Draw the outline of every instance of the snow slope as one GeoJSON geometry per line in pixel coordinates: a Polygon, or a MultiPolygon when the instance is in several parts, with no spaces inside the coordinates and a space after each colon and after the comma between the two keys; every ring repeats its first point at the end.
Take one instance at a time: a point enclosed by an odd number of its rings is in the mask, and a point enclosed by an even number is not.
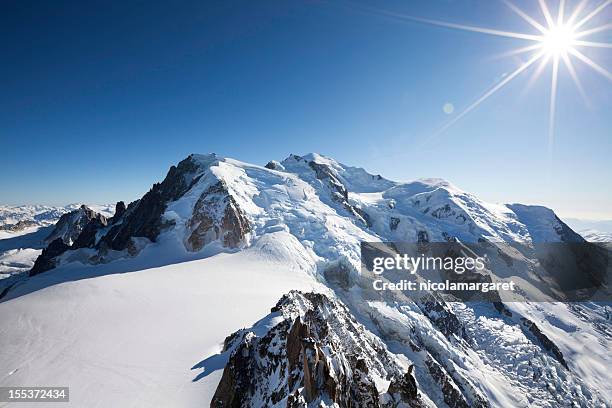
{"type": "MultiPolygon", "coordinates": [[[[250,325],[268,312],[281,295],[292,289],[310,290],[318,286],[312,276],[288,260],[265,251],[246,251],[232,254],[225,253],[208,258],[126,273],[105,275],[114,268],[109,265],[93,267],[100,276],[58,284],[3,302],[0,308],[0,385],[5,386],[34,386],[42,384],[70,387],[70,407],[149,407],[153,406],[202,407],[212,397],[223,367],[219,364],[205,367],[207,375],[196,382],[191,381],[201,372],[191,368],[206,357],[219,351],[225,334],[250,325]]],[[[73,275],[83,266],[72,266],[55,272],[73,275]]],[[[32,278],[36,280],[46,280],[45,274],[32,278]]],[[[42,407],[46,404],[32,403],[31,407],[42,407]]],[[[137,268],[141,265],[122,265],[137,268]]]]}

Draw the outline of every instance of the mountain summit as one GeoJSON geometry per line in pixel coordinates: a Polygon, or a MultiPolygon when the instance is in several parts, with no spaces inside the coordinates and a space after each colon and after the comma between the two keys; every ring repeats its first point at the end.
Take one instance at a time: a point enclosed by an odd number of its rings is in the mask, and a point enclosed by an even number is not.
{"type": "MultiPolygon", "coordinates": [[[[320,270],[328,261],[341,262],[356,274],[359,267],[359,241],[445,242],[451,240],[474,242],[481,240],[504,242],[580,242],[582,238],[561,221],[552,211],[543,207],[519,205],[503,205],[487,203],[441,179],[425,179],[407,183],[394,182],[356,167],[348,166],[313,152],[305,156],[291,155],[281,162],[271,162],[263,167],[209,154],[205,155],[192,154],[170,169],[164,180],[156,184],[140,199],[127,205],[119,204],[117,213],[110,220],[88,213],[84,222],[83,208],[63,217],[48,242],[70,230],[69,239],[63,239],[65,245],[57,264],[69,259],[89,263],[107,262],[125,256],[134,256],[150,242],[155,242],[163,235],[178,242],[189,252],[198,252],[208,245],[229,249],[250,246],[268,232],[285,231],[301,242],[314,270],[320,270]],[[92,217],[97,221],[84,228],[92,217]],[[83,230],[89,236],[78,237],[83,230]]],[[[35,269],[32,274],[42,272],[35,269]]]]}

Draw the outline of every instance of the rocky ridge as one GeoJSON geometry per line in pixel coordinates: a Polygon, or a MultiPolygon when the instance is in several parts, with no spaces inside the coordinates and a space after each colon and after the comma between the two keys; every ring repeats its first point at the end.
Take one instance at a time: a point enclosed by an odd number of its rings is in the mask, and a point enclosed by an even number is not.
{"type": "MultiPolygon", "coordinates": [[[[117,202],[114,216],[108,219],[85,206],[62,216],[47,239],[49,246],[41,255],[30,272],[31,277],[56,267],[60,262],[59,256],[67,252],[89,247],[95,250],[95,255],[87,255],[86,261],[92,263],[106,262],[106,260],[116,259],[116,256],[108,256],[109,252],[124,252],[126,256],[136,256],[143,247],[143,241],[155,242],[162,231],[174,228],[175,222],[164,217],[168,204],[180,198],[200,181],[217,159],[215,155],[201,156],[191,155],[176,166],[172,166],[163,181],[155,184],[142,198],[131,203],[126,207],[123,202],[117,202]],[[56,240],[60,240],[65,245],[60,245],[56,240]]],[[[214,183],[202,193],[196,203],[186,224],[190,230],[184,238],[186,248],[191,251],[196,251],[212,241],[220,240],[225,247],[235,248],[245,241],[251,228],[248,220],[230,193],[222,180],[216,179],[214,183]]]]}
{"type": "Polygon", "coordinates": [[[223,352],[230,355],[229,360],[211,403],[211,407],[252,407],[275,406],[298,407],[417,407],[434,406],[431,402],[418,391],[418,385],[412,373],[412,365],[389,352],[383,342],[357,322],[344,305],[322,294],[291,291],[280,300],[266,319],[271,324],[263,330],[259,327],[241,330],[226,338],[223,352]]]}

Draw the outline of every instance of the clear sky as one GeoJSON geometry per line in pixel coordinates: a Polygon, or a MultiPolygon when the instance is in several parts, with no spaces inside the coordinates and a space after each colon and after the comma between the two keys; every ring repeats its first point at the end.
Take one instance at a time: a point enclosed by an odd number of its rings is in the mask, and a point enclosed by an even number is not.
{"type": "MultiPolygon", "coordinates": [[[[565,68],[560,68],[553,161],[548,160],[548,118],[552,67],[547,64],[540,78],[526,91],[533,69],[526,71],[444,132],[430,139],[438,130],[491,87],[528,60],[530,53],[501,58],[499,54],[529,43],[519,40],[452,29],[386,16],[384,10],[431,19],[531,33],[535,30],[500,1],[480,0],[394,1],[382,2],[270,1],[160,2],[153,1],[31,2],[21,0],[0,2],[0,204],[63,204],[71,202],[102,203],[136,199],[164,176],[169,166],[193,152],[213,152],[256,164],[314,151],[398,181],[425,177],[442,177],[486,200],[548,205],[564,216],[612,219],[612,82],[578,61],[575,65],[590,104],[585,104],[565,68]]],[[[612,49],[592,48],[582,51],[606,69],[612,71],[612,49]]],[[[515,1],[519,7],[543,21],[535,0],[515,1]]],[[[591,27],[611,22],[612,5],[594,17],[591,27]]],[[[611,42],[609,31],[597,34],[596,40],[611,42]]],[[[592,1],[586,6],[593,10],[601,1],[592,1]]]]}

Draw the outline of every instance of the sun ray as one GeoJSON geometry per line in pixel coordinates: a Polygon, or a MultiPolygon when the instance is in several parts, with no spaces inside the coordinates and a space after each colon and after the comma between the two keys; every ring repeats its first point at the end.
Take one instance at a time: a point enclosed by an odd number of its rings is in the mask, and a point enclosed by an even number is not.
{"type": "Polygon", "coordinates": [[[503,0],[501,1],[505,4],[513,11],[531,25],[542,33],[546,33],[546,28],[539,23],[534,19],[528,15],[519,8],[513,3],[509,0],[503,0]]]}
{"type": "Polygon", "coordinates": [[[590,107],[591,105],[589,100],[584,89],[580,80],[577,74],[573,63],[571,59],[567,53],[563,53],[562,56],[563,60],[568,71],[582,98],[586,105],[590,107]]]}
{"type": "Polygon", "coordinates": [[[581,0],[579,4],[577,5],[572,13],[566,23],[567,24],[571,26],[580,13],[584,8],[585,7],[588,0],[581,0]]]}
{"type": "Polygon", "coordinates": [[[350,4],[356,9],[366,12],[383,16],[389,17],[394,19],[411,21],[442,27],[456,29],[473,32],[504,37],[535,41],[541,41],[543,37],[539,35],[507,31],[481,27],[460,24],[441,21],[432,19],[422,18],[381,9],[374,9],[367,7],[350,4]]]}
{"type": "Polygon", "coordinates": [[[509,51],[497,54],[492,58],[501,58],[518,55],[521,54],[538,49],[542,48],[542,44],[537,43],[535,44],[513,49],[509,51]]]}
{"type": "Polygon", "coordinates": [[[556,110],[556,104],[557,90],[558,78],[559,56],[554,56],[553,66],[552,66],[551,89],[551,93],[549,111],[548,136],[548,143],[549,155],[552,155],[552,149],[554,141],[555,118],[556,110]]]}
{"type": "Polygon", "coordinates": [[[539,0],[539,5],[549,27],[553,26],[554,22],[547,5],[545,1],[546,0],[539,0]]]}
{"type": "Polygon", "coordinates": [[[450,28],[481,33],[486,34],[512,38],[536,41],[540,41],[543,37],[540,35],[536,35],[521,33],[512,32],[480,27],[451,23],[441,21],[405,16],[414,21],[450,28]]]}
{"type": "Polygon", "coordinates": [[[462,118],[499,90],[532,65],[536,61],[544,55],[544,52],[538,53],[529,60],[521,65],[514,71],[486,92],[474,102],[456,116],[433,135],[434,136],[440,135],[462,118]]]}
{"type": "Polygon", "coordinates": [[[579,51],[574,48],[570,48],[569,51],[571,53],[594,70],[599,73],[605,77],[612,82],[612,74],[604,68],[600,66],[579,51]]]}
{"type": "Polygon", "coordinates": [[[573,45],[578,45],[587,47],[604,48],[612,48],[612,43],[593,42],[589,41],[575,40],[574,42],[573,40],[573,45]]]}
{"type": "Polygon", "coordinates": [[[605,31],[612,29],[612,23],[610,23],[601,26],[586,30],[579,32],[575,33],[575,38],[578,38],[593,34],[598,32],[605,31]]]}
{"type": "Polygon", "coordinates": [[[534,71],[528,81],[521,95],[527,94],[529,90],[533,87],[534,83],[538,80],[551,58],[550,54],[546,54],[541,60],[540,63],[534,71]]]}
{"type": "Polygon", "coordinates": [[[559,25],[563,24],[564,13],[565,5],[565,0],[560,0],[559,8],[558,12],[557,25],[559,25]]]}
{"type": "Polygon", "coordinates": [[[573,26],[575,30],[576,30],[589,21],[606,7],[610,4],[612,3],[612,0],[607,0],[601,4],[585,17],[573,26]]]}

